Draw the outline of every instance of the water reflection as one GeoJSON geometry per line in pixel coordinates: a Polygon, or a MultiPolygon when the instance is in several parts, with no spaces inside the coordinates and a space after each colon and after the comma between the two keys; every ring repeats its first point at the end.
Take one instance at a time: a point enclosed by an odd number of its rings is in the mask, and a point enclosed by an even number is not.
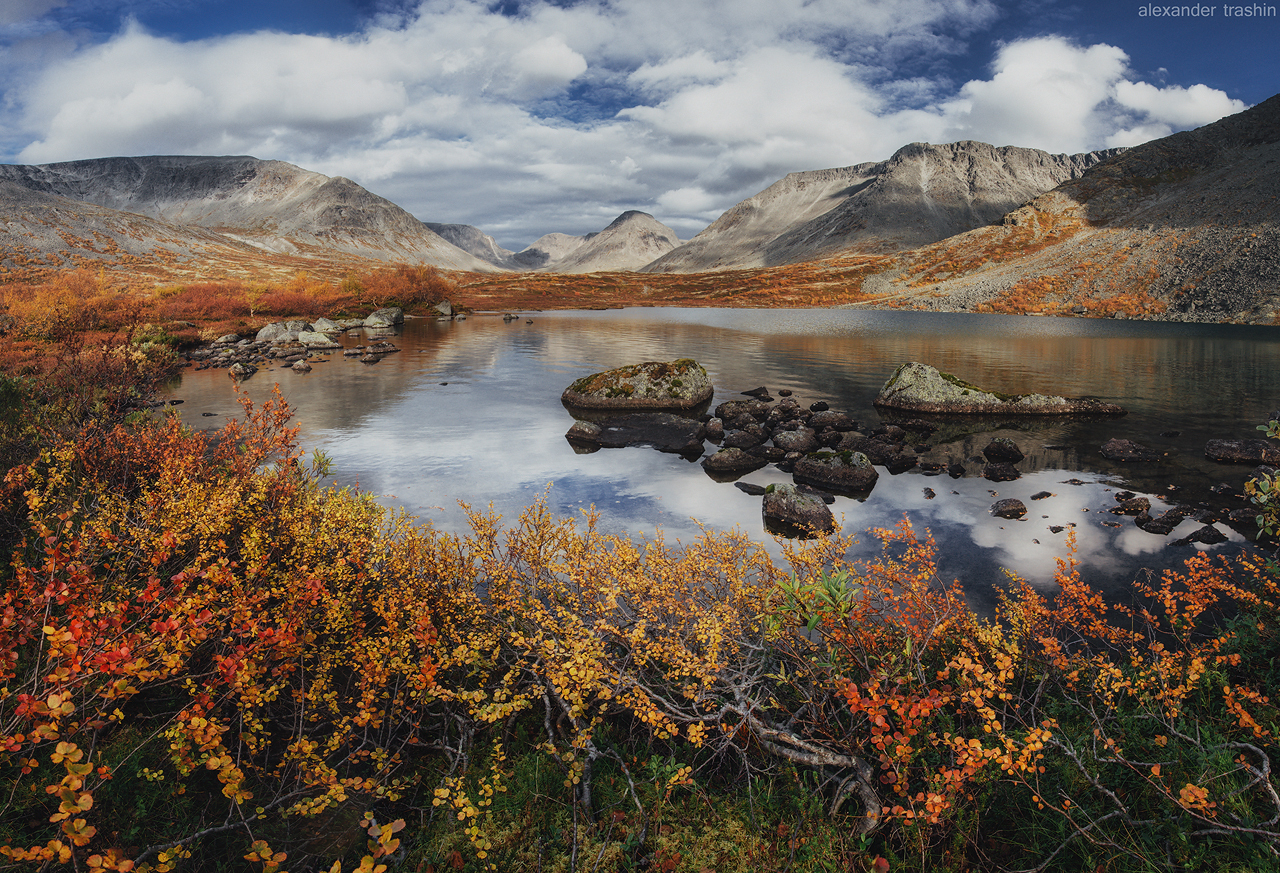
{"type": "MultiPolygon", "coordinates": [[[[759,498],[713,481],[687,459],[639,447],[577,454],[563,436],[573,420],[558,400],[565,385],[587,373],[637,361],[694,357],[708,368],[720,402],[757,385],[790,389],[803,405],[822,400],[873,427],[882,420],[870,403],[884,381],[902,361],[921,360],[995,390],[1093,396],[1127,406],[1130,415],[1119,419],[1038,419],[950,422],[929,438],[929,461],[964,464],[965,478],[885,473],[865,501],[838,498],[832,509],[846,532],[892,525],[905,516],[932,532],[941,549],[943,574],[964,577],[977,606],[989,603],[1007,568],[1037,584],[1050,583],[1072,529],[1087,580],[1120,587],[1145,567],[1168,567],[1203,545],[1176,547],[1169,543],[1200,526],[1189,520],[1168,537],[1149,534],[1108,511],[1121,487],[1151,496],[1154,515],[1175,500],[1227,508],[1242,505],[1210,494],[1210,485],[1241,483],[1248,470],[1205,462],[1202,447],[1210,437],[1252,437],[1277,404],[1272,385],[1280,351],[1275,329],[840,310],[644,310],[532,314],[532,323],[476,315],[463,322],[411,321],[394,339],[403,351],[368,365],[335,352],[305,376],[279,367],[256,374],[242,387],[260,402],[278,381],[302,428],[303,441],[332,455],[342,484],[356,484],[442,529],[465,527],[459,499],[512,517],[541,493],[562,514],[597,505],[606,529],[642,533],[661,526],[669,540],[696,538],[700,526],[741,529],[779,549],[764,534],[759,498]],[[993,436],[1010,436],[1026,455],[1019,481],[995,484],[979,478],[981,451],[993,436]],[[1111,436],[1135,439],[1162,453],[1159,462],[1126,466],[1103,460],[1097,448],[1111,436]],[[997,496],[1022,498],[1030,512],[1020,521],[993,519],[989,510],[997,496]],[[1033,502],[1031,495],[1043,490],[1054,496],[1033,502]]],[[[225,371],[188,372],[174,392],[189,423],[206,426],[239,412],[225,371]]],[[[743,478],[758,485],[791,480],[772,465],[743,478]]],[[[1245,538],[1219,524],[1231,539],[1218,550],[1245,548],[1245,538]]],[[[862,549],[875,551],[874,537],[863,536],[862,549]]],[[[364,339],[344,335],[348,348],[364,339]]]]}

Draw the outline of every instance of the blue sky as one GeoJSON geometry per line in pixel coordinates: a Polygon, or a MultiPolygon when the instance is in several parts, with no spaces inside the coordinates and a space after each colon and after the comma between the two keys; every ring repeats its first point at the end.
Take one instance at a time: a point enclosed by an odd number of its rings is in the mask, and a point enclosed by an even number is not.
{"type": "Polygon", "coordinates": [[[881,160],[908,142],[968,139],[1070,152],[1130,144],[1213,121],[1280,92],[1280,17],[1269,3],[1258,18],[1225,17],[1225,5],[1201,3],[1197,17],[1143,16],[1144,2],[1000,2],[996,0],[569,0],[3,0],[0,11],[0,162],[33,163],[134,154],[251,154],[353,179],[426,220],[474,224],[515,250],[544,233],[597,231],[627,208],[650,212],[687,239],[728,208],[789,172],[881,160]]]}

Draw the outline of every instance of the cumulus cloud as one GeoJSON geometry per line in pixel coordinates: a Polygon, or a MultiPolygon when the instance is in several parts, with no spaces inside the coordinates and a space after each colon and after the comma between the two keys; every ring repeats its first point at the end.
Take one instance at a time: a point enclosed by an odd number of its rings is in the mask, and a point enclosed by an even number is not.
{"type": "MultiPolygon", "coordinates": [[[[990,24],[998,12],[989,0],[586,0],[575,3],[529,2],[504,15],[480,0],[425,0],[399,16],[373,19],[357,32],[333,37],[263,31],[181,42],[130,23],[99,41],[36,52],[32,41],[10,41],[10,55],[25,51],[24,74],[6,82],[0,120],[10,158],[26,164],[127,153],[252,154],[354,179],[427,220],[474,223],[515,249],[550,231],[582,233],[598,229],[626,208],[649,210],[687,239],[729,207],[789,172],[885,159],[906,142],[971,139],[1073,152],[1124,143],[1211,121],[1243,106],[1208,86],[1156,87],[1131,72],[1123,49],[1047,37],[1011,42],[997,48],[987,75],[956,87],[943,76],[922,75],[926,62],[965,48],[967,36],[990,24]]],[[[56,0],[24,0],[6,8],[37,16],[56,0]]]]}

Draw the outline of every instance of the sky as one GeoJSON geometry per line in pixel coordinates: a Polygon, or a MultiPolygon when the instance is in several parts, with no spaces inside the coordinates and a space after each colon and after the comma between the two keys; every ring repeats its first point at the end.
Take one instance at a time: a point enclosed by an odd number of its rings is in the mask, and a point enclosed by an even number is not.
{"type": "Polygon", "coordinates": [[[426,221],[475,225],[516,251],[548,232],[595,232],[630,208],[648,212],[687,239],[735,204],[792,172],[884,160],[906,143],[972,140],[1070,153],[1136,144],[1238,112],[1280,91],[1280,0],[1240,7],[1217,3],[1175,8],[1133,0],[1070,3],[1039,0],[253,0],[0,0],[0,163],[36,164],[120,155],[253,155],[356,181],[426,221]]]}

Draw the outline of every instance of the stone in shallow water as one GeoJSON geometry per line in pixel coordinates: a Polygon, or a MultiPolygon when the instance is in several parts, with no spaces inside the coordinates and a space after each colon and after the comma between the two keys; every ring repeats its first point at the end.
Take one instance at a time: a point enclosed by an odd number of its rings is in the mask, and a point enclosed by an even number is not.
{"type": "Polygon", "coordinates": [[[750,454],[738,448],[724,448],[702,459],[702,466],[711,477],[720,481],[731,481],[744,474],[766,466],[768,462],[765,458],[750,454]]]}
{"type": "Polygon", "coordinates": [[[1002,518],[1009,519],[1016,519],[1025,516],[1027,509],[1025,505],[1021,500],[1010,498],[1000,500],[993,504],[991,508],[992,515],[1002,518]]]}
{"type": "Polygon", "coordinates": [[[1079,414],[1124,415],[1126,410],[1118,406],[1091,399],[1070,399],[1057,396],[1036,394],[1006,395],[984,390],[926,364],[911,361],[899,367],[886,382],[874,401],[875,406],[919,412],[958,414],[980,414],[1049,415],[1079,414]]]}
{"type": "Polygon", "coordinates": [[[857,451],[834,452],[818,452],[807,455],[796,463],[793,475],[796,482],[811,485],[837,493],[857,493],[869,491],[874,487],[879,475],[866,455],[857,451]]]}
{"type": "Polygon", "coordinates": [[[765,493],[762,505],[762,514],[766,529],[784,536],[813,536],[832,532],[836,527],[833,515],[821,498],[800,491],[795,485],[783,483],[769,486],[765,493]]]}
{"type": "Polygon", "coordinates": [[[1138,462],[1159,460],[1160,454],[1132,440],[1113,438],[1102,445],[1101,450],[1102,455],[1109,460],[1120,462],[1138,462]]]}

